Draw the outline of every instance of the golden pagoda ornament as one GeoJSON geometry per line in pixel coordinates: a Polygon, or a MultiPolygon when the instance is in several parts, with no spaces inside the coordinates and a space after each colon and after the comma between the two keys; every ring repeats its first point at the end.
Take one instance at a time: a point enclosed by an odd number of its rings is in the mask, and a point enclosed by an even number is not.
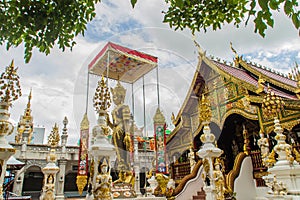
{"type": "Polygon", "coordinates": [[[262,107],[263,111],[266,116],[270,116],[274,118],[276,118],[278,117],[278,113],[283,109],[284,103],[284,102],[281,97],[277,96],[273,91],[272,92],[269,86],[268,88],[267,95],[265,96],[263,100],[262,107]]]}
{"type": "Polygon", "coordinates": [[[103,115],[106,111],[111,105],[111,99],[109,90],[104,80],[104,76],[102,76],[101,81],[98,81],[98,83],[93,100],[94,106],[94,107],[96,111],[99,115],[103,115]]]}
{"type": "Polygon", "coordinates": [[[19,80],[19,76],[17,74],[17,68],[15,69],[14,65],[14,61],[12,61],[10,65],[6,68],[5,72],[2,73],[0,77],[0,98],[1,102],[5,102],[10,103],[13,101],[17,100],[22,94],[21,92],[19,80]]]}
{"type": "Polygon", "coordinates": [[[60,138],[57,124],[55,122],[55,124],[48,138],[48,144],[52,147],[56,147],[58,144],[60,140],[60,138]]]}

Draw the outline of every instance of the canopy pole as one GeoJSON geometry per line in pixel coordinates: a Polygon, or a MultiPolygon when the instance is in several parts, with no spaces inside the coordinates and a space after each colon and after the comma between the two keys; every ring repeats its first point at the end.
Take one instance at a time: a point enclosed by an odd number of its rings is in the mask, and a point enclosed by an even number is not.
{"type": "Polygon", "coordinates": [[[132,96],[132,108],[133,120],[134,118],[135,111],[134,106],[134,92],[133,83],[131,84],[132,96]]]}
{"type": "Polygon", "coordinates": [[[144,136],[147,136],[146,121],[146,112],[145,97],[145,89],[144,78],[144,74],[142,78],[143,84],[143,88],[142,86],[143,90],[143,107],[144,121],[144,136]]]}
{"type": "Polygon", "coordinates": [[[108,50],[107,56],[107,60],[106,73],[106,79],[107,77],[106,82],[107,88],[108,86],[108,82],[109,68],[109,60],[110,62],[109,57],[110,55],[108,50]]]}
{"type": "Polygon", "coordinates": [[[158,66],[156,68],[157,85],[157,99],[158,103],[157,101],[158,105],[159,110],[160,108],[160,100],[159,85],[159,79],[158,66]]]}
{"type": "Polygon", "coordinates": [[[87,78],[87,82],[86,97],[86,107],[85,112],[87,115],[88,107],[88,103],[89,89],[89,71],[88,69],[87,78]]]}

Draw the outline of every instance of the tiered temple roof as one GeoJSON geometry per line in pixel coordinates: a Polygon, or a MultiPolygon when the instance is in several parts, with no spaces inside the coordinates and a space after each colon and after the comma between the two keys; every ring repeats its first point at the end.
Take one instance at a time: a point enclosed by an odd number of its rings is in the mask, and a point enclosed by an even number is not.
{"type": "MultiPolygon", "coordinates": [[[[250,113],[248,118],[259,120],[263,128],[269,132],[271,128],[267,128],[269,119],[264,119],[264,116],[259,116],[261,112],[261,104],[266,93],[269,88],[277,95],[284,99],[286,111],[286,116],[281,116],[283,118],[291,114],[289,120],[294,120],[293,124],[282,119],[283,124],[286,123],[285,128],[291,128],[299,123],[296,116],[300,115],[300,106],[299,95],[300,89],[297,77],[293,74],[285,75],[274,70],[245,61],[241,56],[235,55],[234,63],[221,62],[220,59],[216,59],[206,56],[205,52],[199,50],[199,61],[190,87],[184,102],[177,115],[172,117],[172,122],[176,126],[167,139],[167,148],[172,156],[172,149],[182,152],[187,149],[190,142],[193,142],[194,137],[199,133],[202,128],[198,118],[198,106],[199,98],[204,91],[213,94],[211,91],[215,91],[217,100],[220,95],[226,96],[224,101],[216,100],[220,107],[215,111],[219,113],[215,120],[222,130],[222,124],[229,115],[223,114],[230,111],[232,114],[235,107],[241,99],[248,101],[250,105],[255,105],[254,109],[257,109],[256,114],[250,113]],[[220,113],[221,107],[223,113],[220,113]]],[[[298,69],[293,70],[298,72],[298,69]]]]}

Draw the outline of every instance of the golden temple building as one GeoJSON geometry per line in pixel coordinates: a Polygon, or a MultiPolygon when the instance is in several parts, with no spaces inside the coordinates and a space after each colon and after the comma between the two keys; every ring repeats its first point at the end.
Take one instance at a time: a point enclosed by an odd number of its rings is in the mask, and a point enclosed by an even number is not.
{"type": "MultiPolygon", "coordinates": [[[[219,59],[212,56],[208,56],[200,49],[199,45],[195,44],[199,47],[199,60],[191,84],[184,101],[177,115],[172,114],[172,121],[175,127],[167,139],[167,150],[169,158],[172,178],[175,180],[177,186],[174,196],[178,195],[181,192],[187,181],[196,176],[196,172],[191,173],[189,156],[191,151],[196,157],[196,161],[200,160],[196,153],[201,148],[202,144],[200,137],[203,133],[203,124],[199,115],[199,104],[204,93],[210,101],[212,114],[210,126],[211,132],[216,136],[216,145],[225,152],[221,156],[224,162],[225,168],[224,174],[227,178],[227,187],[233,191],[233,184],[234,180],[239,174],[242,161],[248,155],[252,158],[253,174],[253,178],[256,182],[256,186],[265,186],[262,176],[266,174],[267,168],[262,164],[258,142],[260,138],[260,134],[264,134],[268,138],[270,151],[276,144],[274,129],[274,120],[273,116],[263,112],[263,105],[265,96],[271,91],[273,95],[281,97],[284,105],[284,109],[279,110],[278,117],[287,139],[285,140],[299,151],[300,133],[300,103],[299,99],[300,85],[300,78],[297,64],[288,75],[278,72],[273,69],[269,68],[246,61],[230,46],[235,55],[234,63],[223,62],[219,59]]],[[[195,165],[196,171],[200,168],[195,165]]]]}

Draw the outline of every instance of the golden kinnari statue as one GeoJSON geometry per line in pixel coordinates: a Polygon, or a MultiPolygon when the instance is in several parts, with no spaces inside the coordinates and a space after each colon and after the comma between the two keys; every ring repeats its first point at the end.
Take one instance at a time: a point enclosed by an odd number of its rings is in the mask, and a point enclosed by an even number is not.
{"type": "Polygon", "coordinates": [[[260,139],[257,142],[258,146],[260,147],[262,160],[263,163],[266,167],[266,161],[268,157],[269,153],[269,141],[267,137],[266,138],[264,134],[261,130],[259,134],[260,135],[260,139]]]}
{"type": "MultiPolygon", "coordinates": [[[[225,186],[225,180],[224,175],[222,169],[221,171],[222,164],[219,159],[220,158],[216,158],[215,161],[214,165],[213,178],[215,183],[215,187],[216,191],[219,191],[216,194],[216,200],[224,200],[225,198],[224,194],[226,189],[225,186]]],[[[224,168],[224,165],[223,166],[224,168]]]]}
{"type": "Polygon", "coordinates": [[[94,195],[94,199],[109,200],[113,199],[112,198],[111,186],[112,182],[112,178],[110,174],[109,175],[108,164],[108,160],[107,162],[106,158],[103,158],[102,162],[100,165],[101,171],[96,177],[96,181],[95,188],[93,193],[94,195]]]}

